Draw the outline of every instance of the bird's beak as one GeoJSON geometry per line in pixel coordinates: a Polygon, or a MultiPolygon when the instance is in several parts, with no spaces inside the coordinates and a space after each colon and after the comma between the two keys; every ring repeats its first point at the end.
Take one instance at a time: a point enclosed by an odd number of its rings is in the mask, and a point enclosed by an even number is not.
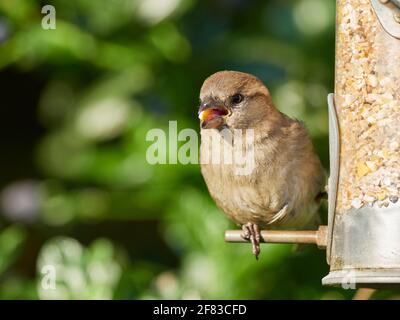
{"type": "Polygon", "coordinates": [[[200,106],[199,111],[199,117],[202,129],[206,129],[217,128],[221,127],[225,122],[225,117],[229,114],[229,110],[221,104],[213,102],[207,102],[209,103],[204,103],[200,106]]]}

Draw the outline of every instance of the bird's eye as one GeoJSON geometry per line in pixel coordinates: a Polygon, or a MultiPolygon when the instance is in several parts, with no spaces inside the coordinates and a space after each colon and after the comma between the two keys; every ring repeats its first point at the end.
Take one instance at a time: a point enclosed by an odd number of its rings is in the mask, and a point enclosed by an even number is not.
{"type": "Polygon", "coordinates": [[[243,95],[239,94],[236,94],[232,96],[231,99],[230,98],[232,104],[235,105],[236,105],[243,101],[244,98],[243,95]]]}

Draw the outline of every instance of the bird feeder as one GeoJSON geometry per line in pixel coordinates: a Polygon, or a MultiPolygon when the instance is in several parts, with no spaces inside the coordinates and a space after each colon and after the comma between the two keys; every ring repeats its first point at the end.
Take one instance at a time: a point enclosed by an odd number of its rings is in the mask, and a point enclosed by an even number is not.
{"type": "MultiPolygon", "coordinates": [[[[320,226],[318,230],[310,231],[261,231],[262,242],[283,243],[313,243],[327,250],[327,261],[330,266],[330,273],[321,281],[325,285],[343,285],[350,282],[355,285],[373,287],[400,284],[400,83],[400,0],[337,0],[335,88],[335,94],[328,95],[329,117],[330,170],[328,189],[328,226],[320,226]]],[[[245,242],[240,236],[240,231],[230,231],[225,232],[225,241],[236,242],[245,242]]]]}
{"type": "Polygon", "coordinates": [[[329,212],[327,256],[331,272],[321,281],[327,285],[339,285],[350,281],[361,286],[380,286],[400,283],[400,95],[400,0],[337,0],[335,96],[329,99],[332,119],[330,131],[331,171],[329,186],[329,212]],[[335,122],[338,124],[340,135],[335,132],[335,122]]]}

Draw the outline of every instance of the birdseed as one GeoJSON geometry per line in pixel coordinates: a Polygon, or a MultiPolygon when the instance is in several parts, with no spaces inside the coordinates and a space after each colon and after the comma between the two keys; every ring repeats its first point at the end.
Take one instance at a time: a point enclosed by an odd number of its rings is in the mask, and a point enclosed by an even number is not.
{"type": "Polygon", "coordinates": [[[337,0],[337,7],[335,101],[339,122],[341,139],[340,162],[340,176],[336,207],[338,212],[344,212],[352,208],[360,208],[367,205],[372,205],[380,207],[389,205],[389,201],[393,203],[397,202],[400,195],[400,64],[400,40],[393,38],[382,28],[373,10],[369,0],[337,0]]]}

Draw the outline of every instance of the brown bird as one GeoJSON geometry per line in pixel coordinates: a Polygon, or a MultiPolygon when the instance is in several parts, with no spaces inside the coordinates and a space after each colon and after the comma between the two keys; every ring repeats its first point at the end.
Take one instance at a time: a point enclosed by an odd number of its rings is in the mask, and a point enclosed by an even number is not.
{"type": "Polygon", "coordinates": [[[199,117],[201,121],[201,145],[200,152],[201,170],[211,196],[228,217],[243,228],[243,238],[251,241],[254,255],[258,258],[260,251],[260,228],[283,228],[294,229],[315,226],[319,218],[317,212],[321,196],[324,192],[325,174],[306,129],[300,121],[292,119],[275,108],[268,89],[259,79],[252,75],[233,71],[222,71],[214,74],[205,80],[200,93],[201,105],[199,111],[199,117]],[[252,155],[253,167],[248,173],[237,172],[234,157],[233,161],[224,161],[223,155],[215,158],[222,161],[210,161],[210,148],[220,148],[225,152],[232,152],[238,139],[235,133],[240,129],[244,135],[252,130],[254,139],[249,142],[239,139],[241,146],[247,148],[246,154],[252,155]],[[210,139],[217,137],[217,143],[210,139]]]}

